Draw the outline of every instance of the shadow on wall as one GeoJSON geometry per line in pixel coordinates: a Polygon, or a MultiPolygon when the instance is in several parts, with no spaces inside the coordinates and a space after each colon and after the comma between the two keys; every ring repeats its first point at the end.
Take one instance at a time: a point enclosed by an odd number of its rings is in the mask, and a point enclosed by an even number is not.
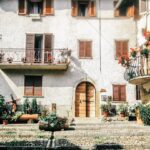
{"type": "Polygon", "coordinates": [[[79,60],[73,57],[71,57],[71,63],[66,71],[57,71],[51,70],[43,71],[35,70],[37,71],[31,70],[12,70],[14,71],[9,70],[5,70],[4,72],[17,86],[22,87],[24,86],[24,75],[44,75],[43,78],[43,87],[74,87],[75,84],[82,79],[86,79],[88,76],[82,68],[81,63],[79,60]]]}
{"type": "Polygon", "coordinates": [[[18,9],[18,0],[0,0],[0,10],[8,12],[12,12],[17,13],[18,9]]]}

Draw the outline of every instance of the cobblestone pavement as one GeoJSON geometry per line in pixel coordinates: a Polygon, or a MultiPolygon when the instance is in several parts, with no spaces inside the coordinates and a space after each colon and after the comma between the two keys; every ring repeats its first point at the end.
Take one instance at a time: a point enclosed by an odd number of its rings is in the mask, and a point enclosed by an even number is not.
{"type": "MultiPolygon", "coordinates": [[[[107,144],[112,144],[119,145],[125,149],[148,149],[150,150],[150,128],[149,126],[139,125],[135,123],[137,122],[120,121],[102,122],[83,122],[77,121],[74,125],[70,127],[70,130],[64,131],[59,131],[55,132],[55,140],[56,146],[78,146],[83,149],[91,149],[97,144],[102,145],[107,144]]],[[[0,125],[0,143],[14,141],[28,141],[47,140],[50,138],[51,132],[45,131],[40,131],[38,128],[38,124],[11,124],[6,126],[0,125]]]]}

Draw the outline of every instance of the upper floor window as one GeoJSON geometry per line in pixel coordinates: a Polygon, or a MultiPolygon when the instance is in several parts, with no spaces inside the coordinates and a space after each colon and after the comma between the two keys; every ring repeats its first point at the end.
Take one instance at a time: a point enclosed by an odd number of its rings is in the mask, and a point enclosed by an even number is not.
{"type": "Polygon", "coordinates": [[[53,0],[18,0],[18,13],[21,15],[31,14],[35,14],[50,15],[54,14],[54,11],[53,0]]]}
{"type": "Polygon", "coordinates": [[[135,5],[134,1],[123,1],[121,4],[119,0],[114,0],[114,9],[115,7],[114,16],[117,17],[133,17],[135,12],[135,5]]]}
{"type": "Polygon", "coordinates": [[[117,40],[115,41],[116,47],[116,58],[118,58],[122,56],[128,56],[128,40],[117,40]]]}
{"type": "Polygon", "coordinates": [[[81,41],[80,39],[79,44],[79,58],[84,58],[82,59],[87,58],[92,58],[92,41],[81,41]]]}
{"type": "Polygon", "coordinates": [[[96,16],[96,4],[95,0],[72,0],[72,16],[76,17],[74,16],[88,17],[92,17],[96,16]]]}

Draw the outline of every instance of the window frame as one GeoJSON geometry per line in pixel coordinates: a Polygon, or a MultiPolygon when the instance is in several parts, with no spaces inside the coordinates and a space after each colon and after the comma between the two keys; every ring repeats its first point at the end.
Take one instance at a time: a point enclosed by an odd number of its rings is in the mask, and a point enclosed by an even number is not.
{"type": "Polygon", "coordinates": [[[24,96],[27,97],[42,97],[43,93],[43,76],[41,75],[25,75],[24,78],[24,96]],[[35,78],[33,77],[40,77],[41,81],[40,79],[40,83],[41,87],[40,85],[41,90],[39,95],[35,95],[35,85],[34,87],[35,82],[35,78]],[[32,78],[32,80],[30,84],[32,83],[32,94],[30,95],[26,93],[26,86],[27,82],[26,79],[27,81],[26,77],[28,77],[32,78]]]}
{"type": "MultiPolygon", "coordinates": [[[[83,40],[78,40],[78,58],[81,59],[93,59],[93,41],[91,40],[85,40],[81,39],[83,40]],[[85,52],[83,53],[85,54],[83,58],[82,56],[81,58],[80,53],[80,42],[91,42],[91,56],[90,57],[86,57],[85,55],[86,55],[85,52]]],[[[85,48],[85,47],[84,46],[84,48],[85,48]]]]}
{"type": "MultiPolygon", "coordinates": [[[[115,46],[115,60],[116,60],[120,59],[118,58],[124,55],[117,56],[117,42],[123,42],[127,42],[127,52],[126,56],[130,55],[129,54],[129,39],[116,39],[114,40],[115,46]]],[[[122,48],[121,50],[121,54],[123,52],[122,48]]],[[[122,43],[122,44],[123,44],[124,43],[122,43]]]]}
{"type": "Polygon", "coordinates": [[[120,103],[128,101],[127,100],[127,95],[126,84],[113,84],[112,86],[113,96],[112,101],[115,102],[119,102],[117,103],[121,102],[120,103]],[[119,90],[118,94],[119,100],[114,100],[114,87],[117,86],[118,86],[119,89],[118,92],[119,90]],[[124,87],[125,91],[124,90],[125,96],[125,100],[122,100],[121,97],[121,87],[124,87]]]}

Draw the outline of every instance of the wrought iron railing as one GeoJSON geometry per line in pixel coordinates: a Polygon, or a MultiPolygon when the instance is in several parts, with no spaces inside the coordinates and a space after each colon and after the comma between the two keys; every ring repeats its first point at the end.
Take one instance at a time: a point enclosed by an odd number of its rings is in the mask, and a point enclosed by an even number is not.
{"type": "Polygon", "coordinates": [[[129,64],[126,69],[125,74],[124,72],[124,77],[126,80],[130,80],[137,77],[150,75],[150,55],[146,56],[144,55],[140,55],[134,58],[130,59],[129,64]]]}
{"type": "Polygon", "coordinates": [[[0,48],[0,63],[19,63],[36,63],[47,64],[45,63],[53,64],[57,64],[68,63],[71,52],[70,50],[66,49],[29,49],[11,48],[0,48]]]}

